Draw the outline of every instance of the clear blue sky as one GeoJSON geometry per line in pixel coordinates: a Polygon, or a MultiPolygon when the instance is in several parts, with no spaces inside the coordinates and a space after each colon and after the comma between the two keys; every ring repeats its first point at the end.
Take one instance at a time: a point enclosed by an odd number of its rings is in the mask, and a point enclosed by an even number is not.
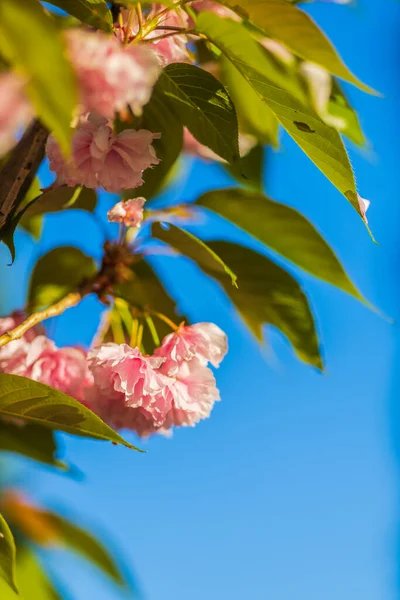
{"type": "MultiPolygon", "coordinates": [[[[215,286],[207,285],[208,297],[197,294],[202,281],[195,268],[185,263],[176,271],[182,307],[196,320],[214,320],[229,333],[230,353],[217,374],[223,401],[216,406],[211,418],[194,429],[177,431],[172,439],[154,438],[147,443],[145,456],[109,444],[62,437],[68,459],[86,474],[83,482],[17,464],[33,497],[52,506],[66,506],[72,515],[115,541],[134,573],[145,600],[359,600],[391,600],[399,597],[400,546],[398,476],[400,465],[400,410],[397,368],[399,356],[398,329],[343,294],[300,273],[317,315],[328,370],[323,377],[297,361],[285,340],[278,333],[269,333],[270,345],[262,354],[215,286]]],[[[355,8],[318,2],[308,8],[337,45],[350,67],[365,81],[386,95],[383,100],[349,89],[372,147],[367,156],[350,147],[360,193],[371,200],[370,223],[380,246],[374,245],[349,205],[285,135],[280,152],[268,157],[267,190],[273,198],[299,208],[317,225],[341,257],[355,281],[370,300],[392,317],[399,317],[399,152],[400,56],[397,39],[400,29],[400,3],[395,0],[360,0],[355,8]]],[[[5,270],[6,252],[1,248],[0,277],[27,271],[38,255],[58,244],[72,243],[98,256],[101,240],[89,216],[62,219],[52,215],[46,224],[45,237],[38,248],[21,233],[22,250],[13,270],[5,270]]],[[[124,598],[92,570],[59,552],[50,559],[51,568],[75,600],[110,600],[124,598]]],[[[97,307],[87,300],[81,308],[71,310],[49,329],[59,344],[88,342],[97,319],[97,307]]],[[[213,166],[194,165],[190,186],[181,197],[186,200],[213,185],[226,185],[229,181],[213,166]]],[[[22,305],[24,296],[20,279],[14,275],[8,307],[22,305]]],[[[110,197],[101,199],[103,209],[111,203],[110,197]]],[[[227,227],[225,235],[238,236],[227,227]]]]}

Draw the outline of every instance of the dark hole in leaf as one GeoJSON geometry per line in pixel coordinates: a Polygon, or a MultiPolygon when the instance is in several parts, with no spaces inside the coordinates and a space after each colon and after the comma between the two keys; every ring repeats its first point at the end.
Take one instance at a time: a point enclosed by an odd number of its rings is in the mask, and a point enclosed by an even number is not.
{"type": "Polygon", "coordinates": [[[309,127],[309,125],[303,122],[293,121],[294,125],[301,131],[309,133],[313,133],[316,131],[309,127]]]}

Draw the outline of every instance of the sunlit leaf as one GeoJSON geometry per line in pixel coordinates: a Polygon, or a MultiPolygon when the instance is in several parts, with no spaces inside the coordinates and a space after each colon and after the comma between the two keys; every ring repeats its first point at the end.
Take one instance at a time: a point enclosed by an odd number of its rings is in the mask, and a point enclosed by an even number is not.
{"type": "Polygon", "coordinates": [[[18,593],[16,577],[16,549],[14,539],[11,531],[3,516],[0,513],[0,580],[5,581],[8,586],[18,593]]]}
{"type": "Polygon", "coordinates": [[[37,262],[33,270],[30,281],[28,298],[30,306],[35,309],[49,305],[59,300],[69,292],[75,290],[78,285],[82,283],[84,279],[90,278],[96,271],[94,260],[75,247],[58,247],[41,257],[37,262]]]}
{"type": "Polygon", "coordinates": [[[111,31],[113,22],[112,21],[112,16],[105,0],[48,0],[50,4],[53,4],[83,22],[96,28],[105,30],[106,31],[111,31]]]}
{"type": "Polygon", "coordinates": [[[364,145],[366,140],[359,121],[357,113],[350,104],[341,87],[337,81],[333,78],[333,84],[332,93],[327,107],[328,113],[337,119],[343,120],[344,126],[340,128],[340,132],[356,144],[360,146],[364,145]]]}
{"type": "Polygon", "coordinates": [[[19,376],[0,373],[0,416],[17,419],[22,419],[29,423],[44,426],[54,430],[58,430],[76,435],[109,441],[124,445],[130,448],[137,449],[127,442],[107,425],[96,415],[76,400],[46,385],[19,376]]]}
{"type": "Polygon", "coordinates": [[[353,172],[343,143],[337,131],[327,125],[310,109],[306,107],[287,91],[277,87],[270,82],[259,69],[259,65],[253,61],[255,42],[241,24],[228,19],[222,19],[210,13],[204,13],[199,15],[196,28],[209,38],[223,53],[263,101],[269,106],[284,127],[302,149],[316,165],[343,194],[360,214],[353,172]]]}
{"type": "Polygon", "coordinates": [[[238,135],[238,127],[235,109],[225,88],[213,75],[198,67],[188,64],[175,63],[169,65],[163,70],[159,81],[159,85],[175,110],[183,125],[187,127],[198,141],[229,162],[233,162],[239,158],[238,135]]]}
{"type": "Polygon", "coordinates": [[[336,255],[323,238],[309,221],[301,214],[288,206],[275,202],[260,193],[252,192],[238,188],[211,191],[198,198],[197,204],[212,210],[235,224],[298,266],[315,276],[337,287],[361,300],[363,299],[359,292],[349,278],[336,255]]]}
{"type": "Polygon", "coordinates": [[[190,233],[180,228],[170,224],[167,229],[163,228],[158,222],[152,225],[152,235],[158,239],[168,244],[184,256],[193,260],[202,268],[209,269],[219,272],[221,277],[225,276],[225,279],[230,280],[233,285],[236,285],[237,275],[233,272],[229,266],[229,260],[227,263],[216,253],[212,249],[209,245],[190,233]]]}
{"type": "Polygon", "coordinates": [[[238,8],[238,12],[261,32],[268,37],[281,42],[295,54],[304,59],[315,63],[323,67],[331,73],[357,86],[366,91],[371,92],[371,88],[362,83],[346,66],[330,41],[308,14],[290,4],[285,0],[240,0],[240,4],[232,0],[225,0],[221,3],[234,9],[238,8]]]}
{"type": "Polygon", "coordinates": [[[259,95],[227,58],[222,57],[221,62],[222,76],[231,96],[241,122],[246,132],[255,136],[262,144],[269,144],[276,148],[278,144],[278,129],[279,123],[275,115],[266,103],[259,96],[259,95]]]}
{"type": "Polygon", "coordinates": [[[19,544],[17,558],[17,577],[21,595],[16,594],[10,590],[3,587],[0,579],[0,600],[61,600],[61,597],[56,590],[39,563],[32,550],[25,545],[19,544]]]}
{"type": "Polygon", "coordinates": [[[0,52],[12,64],[15,69],[28,78],[27,91],[34,105],[38,116],[43,122],[54,134],[64,151],[68,153],[71,134],[70,124],[77,97],[74,74],[71,66],[67,60],[64,45],[57,27],[51,16],[46,13],[38,0],[0,0],[0,52]]]}

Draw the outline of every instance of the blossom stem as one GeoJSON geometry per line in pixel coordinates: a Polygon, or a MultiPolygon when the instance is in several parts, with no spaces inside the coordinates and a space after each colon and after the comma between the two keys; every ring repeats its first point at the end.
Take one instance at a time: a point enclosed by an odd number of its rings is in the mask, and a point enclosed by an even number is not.
{"type": "Polygon", "coordinates": [[[163,314],[155,311],[151,311],[153,315],[157,317],[168,325],[170,326],[173,331],[177,331],[179,327],[179,326],[174,323],[173,321],[163,314]]]}
{"type": "MultiPolygon", "coordinates": [[[[134,14],[135,13],[134,9],[130,9],[126,26],[124,44],[124,46],[127,46],[129,42],[129,34],[133,20],[134,14]]],[[[139,37],[141,37],[141,33],[140,20],[139,23],[139,37]]]]}
{"type": "Polygon", "coordinates": [[[136,344],[136,346],[140,349],[142,345],[144,327],[143,323],[140,323],[138,329],[136,344]]]}
{"type": "Polygon", "coordinates": [[[60,315],[67,309],[77,305],[82,299],[86,295],[91,291],[88,288],[87,290],[72,292],[56,303],[49,307],[41,311],[36,312],[31,315],[19,325],[10,331],[0,336],[0,347],[4,346],[10,342],[19,339],[30,329],[41,322],[49,318],[60,315]]]}
{"type": "Polygon", "coordinates": [[[145,318],[148,327],[155,345],[157,348],[160,344],[160,339],[158,335],[158,333],[153,320],[149,314],[145,318]]]}
{"type": "Polygon", "coordinates": [[[140,37],[142,33],[143,23],[143,19],[142,8],[140,3],[139,2],[136,6],[136,10],[138,21],[138,33],[140,37]]]}
{"type": "Polygon", "coordinates": [[[133,320],[131,332],[130,345],[131,347],[135,347],[137,344],[137,339],[139,324],[139,320],[135,317],[133,320]]]}
{"type": "Polygon", "coordinates": [[[114,340],[116,343],[121,344],[125,343],[125,336],[123,328],[122,323],[121,317],[118,311],[113,311],[111,318],[111,328],[114,340]]]}

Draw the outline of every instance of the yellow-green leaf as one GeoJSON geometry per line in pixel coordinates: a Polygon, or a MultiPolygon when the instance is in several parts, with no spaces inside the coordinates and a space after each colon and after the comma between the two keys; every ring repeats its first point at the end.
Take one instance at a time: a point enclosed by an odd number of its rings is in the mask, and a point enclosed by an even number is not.
{"type": "Polygon", "coordinates": [[[0,579],[3,579],[11,589],[18,593],[16,577],[16,549],[14,539],[11,531],[3,516],[0,513],[0,579]]]}
{"type": "Polygon", "coordinates": [[[70,124],[77,97],[75,78],[72,68],[67,59],[63,41],[53,18],[46,13],[38,0],[0,0],[0,53],[10,62],[14,69],[28,78],[27,91],[39,118],[54,133],[64,152],[68,153],[71,134],[70,124]]]}
{"type": "Polygon", "coordinates": [[[229,19],[222,19],[212,13],[204,13],[199,15],[197,22],[197,30],[207,37],[211,42],[215,44],[257,94],[260,99],[267,104],[274,113],[282,125],[307,155],[326,176],[352,204],[359,214],[361,214],[358,203],[354,177],[348,156],[340,136],[337,131],[323,122],[314,111],[303,104],[286,90],[278,87],[270,81],[255,58],[258,54],[258,45],[242,25],[229,19]]]}
{"type": "Polygon", "coordinates": [[[330,41],[308,14],[290,4],[285,0],[242,0],[238,3],[233,0],[228,0],[221,2],[239,13],[241,16],[248,17],[249,22],[266,36],[281,42],[296,55],[304,59],[315,63],[323,67],[329,72],[359,87],[365,91],[374,93],[372,89],[360,81],[347,67],[330,41]]]}

